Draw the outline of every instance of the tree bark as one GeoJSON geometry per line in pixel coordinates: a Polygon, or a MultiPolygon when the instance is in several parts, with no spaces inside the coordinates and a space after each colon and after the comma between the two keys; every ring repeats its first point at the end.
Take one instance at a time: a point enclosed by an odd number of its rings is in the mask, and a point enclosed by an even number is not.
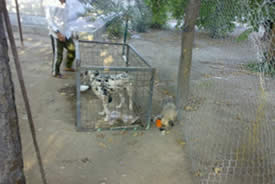
{"type": "Polygon", "coordinates": [[[200,0],[190,0],[188,5],[186,9],[186,13],[184,19],[184,24],[182,34],[182,38],[181,55],[180,59],[178,72],[177,87],[177,95],[176,99],[177,107],[178,109],[182,109],[187,102],[189,94],[189,84],[191,71],[192,57],[192,49],[194,41],[195,27],[196,20],[199,15],[200,8],[201,2],[200,0]]]}
{"type": "Polygon", "coordinates": [[[267,56],[267,60],[271,66],[275,69],[275,25],[273,22],[272,27],[270,33],[269,32],[270,43],[267,56]]]}
{"type": "Polygon", "coordinates": [[[1,1],[0,6],[0,184],[25,184],[25,179],[23,171],[23,162],[22,155],[21,140],[19,132],[18,119],[16,107],[15,102],[13,82],[12,82],[10,66],[9,67],[8,47],[7,40],[5,36],[4,26],[3,21],[3,4],[1,1]]]}

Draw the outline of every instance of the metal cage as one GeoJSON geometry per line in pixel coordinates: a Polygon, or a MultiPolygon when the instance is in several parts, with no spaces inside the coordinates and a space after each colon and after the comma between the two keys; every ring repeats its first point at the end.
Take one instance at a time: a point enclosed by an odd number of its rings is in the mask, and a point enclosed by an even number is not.
{"type": "Polygon", "coordinates": [[[131,45],[127,44],[107,42],[97,41],[93,41],[75,40],[76,50],[76,110],[76,127],[78,131],[97,130],[97,131],[104,130],[123,130],[130,129],[134,130],[141,129],[150,129],[152,106],[152,100],[155,70],[131,45]],[[116,107],[119,100],[118,94],[112,94],[113,101],[109,104],[109,108],[112,113],[115,112],[120,114],[119,118],[112,120],[112,124],[103,120],[104,116],[97,114],[102,108],[102,102],[93,92],[93,90],[89,90],[85,92],[80,92],[80,87],[82,83],[84,73],[88,71],[97,72],[103,75],[114,75],[126,72],[130,79],[133,89],[132,98],[125,92],[122,94],[126,97],[126,102],[122,108],[118,109],[116,107]],[[123,117],[132,117],[134,122],[128,123],[122,121],[123,117]],[[130,113],[128,106],[130,99],[133,103],[133,109],[130,113]]]}

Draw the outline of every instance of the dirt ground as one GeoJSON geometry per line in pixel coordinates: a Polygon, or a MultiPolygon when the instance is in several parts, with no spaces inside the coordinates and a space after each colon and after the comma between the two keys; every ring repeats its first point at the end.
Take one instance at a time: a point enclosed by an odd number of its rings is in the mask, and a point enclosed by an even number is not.
{"type": "MultiPolygon", "coordinates": [[[[189,184],[197,183],[195,175],[191,170],[190,151],[186,137],[194,138],[185,131],[193,131],[184,127],[190,123],[202,123],[203,119],[209,127],[214,118],[211,114],[227,117],[221,109],[228,107],[227,101],[236,102],[249,105],[243,107],[239,106],[235,111],[240,111],[249,118],[255,111],[247,108],[253,106],[248,99],[241,96],[248,96],[252,86],[257,90],[258,77],[242,69],[240,64],[255,61],[257,56],[255,50],[250,42],[236,43],[230,38],[223,40],[213,40],[201,32],[196,37],[192,69],[192,94],[198,98],[186,110],[184,120],[177,125],[168,135],[162,136],[157,128],[153,128],[147,131],[137,132],[133,131],[121,132],[117,131],[91,132],[75,132],[75,116],[73,106],[66,93],[60,93],[60,89],[74,85],[74,75],[70,73],[65,73],[67,79],[56,79],[51,77],[50,72],[52,56],[49,37],[44,36],[25,34],[25,48],[18,47],[19,53],[29,97],[36,126],[37,134],[43,160],[45,165],[47,177],[49,184],[74,184],[78,183],[107,184],[189,184]],[[206,111],[206,104],[212,104],[211,111],[206,111]],[[234,94],[241,98],[233,98],[234,94]],[[213,83],[218,85],[213,87],[213,83]]],[[[152,31],[148,33],[140,34],[129,42],[157,69],[156,84],[153,108],[155,115],[159,110],[160,96],[175,95],[178,62],[180,53],[180,34],[175,31],[152,31]]],[[[31,137],[15,71],[13,66],[13,79],[16,89],[16,97],[23,148],[25,171],[28,184],[39,184],[41,181],[31,137]]],[[[275,100],[275,81],[267,77],[266,82],[266,89],[268,97],[268,106],[271,112],[268,116],[268,121],[272,123],[274,129],[275,118],[274,114],[275,100]]],[[[258,91],[249,94],[256,98],[258,91]]],[[[11,59],[11,66],[15,65],[11,59]]],[[[197,134],[204,135],[201,131],[197,134]]]]}

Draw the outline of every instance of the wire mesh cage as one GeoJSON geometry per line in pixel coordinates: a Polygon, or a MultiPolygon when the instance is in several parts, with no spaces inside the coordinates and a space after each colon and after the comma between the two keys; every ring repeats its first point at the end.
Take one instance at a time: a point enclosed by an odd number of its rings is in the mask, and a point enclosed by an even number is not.
{"type": "Polygon", "coordinates": [[[199,47],[194,52],[195,57],[191,71],[202,76],[199,80],[191,80],[192,96],[185,108],[185,119],[183,130],[186,142],[185,149],[192,163],[192,171],[201,184],[275,184],[275,144],[274,137],[275,133],[274,124],[275,111],[274,78],[271,77],[274,71],[274,40],[275,36],[274,15],[274,1],[269,0],[257,1],[247,1],[242,1],[202,1],[202,9],[209,14],[208,24],[207,37],[203,37],[204,33],[198,32],[195,43],[199,47]],[[226,18],[234,18],[240,13],[241,20],[236,19],[241,26],[245,16],[250,27],[239,27],[236,31],[243,29],[237,39],[233,33],[224,35],[223,29],[228,30],[233,21],[227,21],[226,18]],[[202,47],[204,38],[208,42],[207,50],[202,47]],[[203,73],[202,65],[209,67],[203,73]],[[241,36],[246,38],[240,42],[241,36]]]}
{"type": "Polygon", "coordinates": [[[118,43],[76,40],[77,70],[77,78],[76,82],[77,94],[77,118],[76,125],[78,130],[110,130],[133,129],[146,129],[150,127],[152,106],[152,101],[154,78],[155,69],[151,67],[131,45],[118,43]],[[82,89],[84,86],[85,90],[82,89]]]}

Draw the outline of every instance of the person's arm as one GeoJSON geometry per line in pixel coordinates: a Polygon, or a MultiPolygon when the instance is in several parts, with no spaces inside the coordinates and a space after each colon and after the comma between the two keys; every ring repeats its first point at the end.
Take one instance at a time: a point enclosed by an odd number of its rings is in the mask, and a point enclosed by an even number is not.
{"type": "Polygon", "coordinates": [[[54,11],[53,13],[53,11],[54,7],[52,7],[48,6],[48,8],[47,6],[45,10],[46,18],[46,19],[48,23],[49,29],[50,29],[55,32],[57,33],[58,31],[58,29],[56,25],[53,20],[54,11]]]}
{"type": "Polygon", "coordinates": [[[45,13],[46,15],[46,19],[48,23],[49,29],[53,31],[57,36],[60,41],[65,41],[65,39],[64,35],[60,33],[57,26],[53,20],[54,17],[52,16],[56,13],[52,11],[56,10],[53,8],[55,7],[46,7],[45,13]]]}

